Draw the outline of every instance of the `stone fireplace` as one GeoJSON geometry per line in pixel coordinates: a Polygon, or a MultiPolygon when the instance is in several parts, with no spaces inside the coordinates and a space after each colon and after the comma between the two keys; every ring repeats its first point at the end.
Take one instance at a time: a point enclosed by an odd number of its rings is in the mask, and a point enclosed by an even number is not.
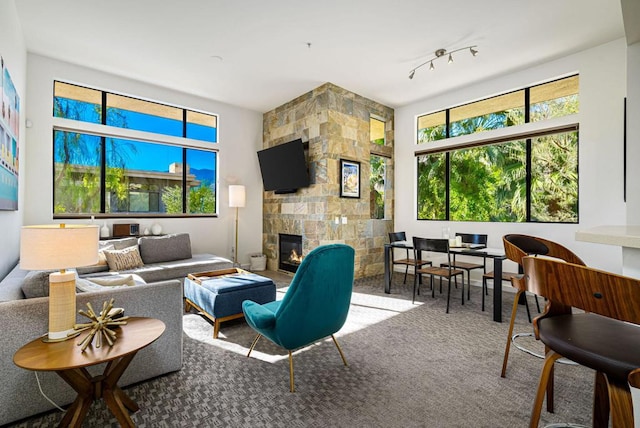
{"type": "Polygon", "coordinates": [[[263,251],[267,257],[269,270],[282,269],[282,259],[289,256],[283,253],[280,244],[282,235],[297,235],[301,237],[301,248],[303,257],[318,246],[331,243],[345,243],[355,249],[355,278],[383,273],[383,247],[393,226],[393,177],[394,111],[390,108],[329,83],[319,87],[263,115],[263,148],[268,148],[300,138],[304,142],[308,142],[308,147],[305,151],[311,184],[290,194],[276,194],[272,191],[264,192],[263,204],[263,251]],[[370,203],[370,162],[372,153],[386,158],[385,200],[384,219],[372,219],[370,203]],[[360,162],[360,198],[340,198],[340,159],[360,162]],[[371,141],[370,128],[371,117],[384,123],[384,145],[378,145],[371,141]]]}

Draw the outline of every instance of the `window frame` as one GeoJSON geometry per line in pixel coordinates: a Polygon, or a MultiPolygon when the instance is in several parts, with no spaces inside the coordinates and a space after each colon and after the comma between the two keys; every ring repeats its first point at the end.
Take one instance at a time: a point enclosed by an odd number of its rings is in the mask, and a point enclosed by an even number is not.
{"type": "MultiPolygon", "coordinates": [[[[453,137],[449,137],[450,121],[449,111],[460,106],[455,106],[415,116],[414,131],[414,141],[416,148],[414,152],[415,187],[415,212],[416,220],[423,221],[459,221],[451,220],[450,191],[450,160],[451,152],[464,149],[494,145],[524,139],[526,148],[526,220],[521,223],[558,224],[576,224],[580,223],[579,194],[579,158],[580,150],[579,121],[580,113],[562,116],[549,119],[530,122],[530,110],[531,106],[529,94],[531,88],[573,77],[579,77],[578,72],[530,86],[525,88],[525,123],[511,126],[453,137]],[[577,164],[576,169],[578,173],[577,182],[578,187],[576,220],[570,222],[564,221],[531,221],[531,166],[532,141],[536,138],[566,132],[577,132],[577,164]],[[445,153],[445,218],[435,219],[419,218],[419,212],[419,157],[424,155],[445,153]],[[418,138],[420,117],[445,111],[445,125],[446,137],[442,139],[419,143],[418,138]]],[[[484,220],[463,220],[484,222],[484,220]]],[[[472,101],[461,105],[473,104],[472,101]]],[[[512,93],[517,91],[509,91],[504,94],[512,93]]]]}
{"type": "MultiPolygon", "coordinates": [[[[103,139],[110,138],[131,140],[135,142],[162,144],[182,148],[182,161],[185,165],[188,148],[215,153],[215,205],[213,213],[189,213],[188,200],[188,189],[185,185],[186,172],[183,176],[183,213],[177,214],[138,212],[105,212],[106,196],[105,177],[104,173],[105,163],[104,155],[101,164],[101,191],[100,212],[90,213],[55,213],[55,201],[53,197],[55,190],[55,184],[52,180],[52,202],[51,211],[54,219],[78,219],[95,217],[100,219],[115,218],[185,218],[218,217],[219,209],[219,123],[219,115],[190,108],[182,107],[143,98],[95,88],[61,80],[54,80],[52,87],[52,100],[55,100],[55,86],[56,82],[103,92],[103,104],[107,93],[138,99],[144,101],[182,109],[185,112],[190,111],[215,116],[216,126],[216,141],[214,142],[194,139],[112,126],[104,124],[106,114],[102,115],[102,124],[57,117],[52,112],[52,147],[54,143],[54,136],[56,131],[85,134],[99,137],[103,139]]],[[[55,153],[52,152],[52,173],[55,174],[55,153]]],[[[186,123],[183,123],[183,136],[186,129],[186,123]]],[[[105,112],[106,104],[101,107],[105,112]]]]}

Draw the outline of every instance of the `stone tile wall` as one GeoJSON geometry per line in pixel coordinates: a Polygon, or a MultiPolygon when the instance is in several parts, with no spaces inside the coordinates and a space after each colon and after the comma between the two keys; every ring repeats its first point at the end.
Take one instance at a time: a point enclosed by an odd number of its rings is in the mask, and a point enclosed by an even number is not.
{"type": "Polygon", "coordinates": [[[383,273],[383,248],[393,224],[393,175],[394,111],[390,108],[360,96],[330,83],[327,83],[265,114],[263,118],[263,147],[267,148],[300,138],[309,144],[307,155],[311,184],[308,188],[300,189],[295,193],[278,195],[270,191],[264,193],[263,250],[268,258],[268,270],[278,270],[278,233],[302,235],[303,239],[303,254],[307,253],[319,245],[331,242],[343,242],[356,249],[356,278],[383,273]],[[370,157],[372,152],[389,158],[387,168],[385,220],[370,219],[369,193],[370,157]],[[340,198],[340,158],[360,162],[360,199],[340,198]],[[369,121],[370,115],[386,123],[386,146],[381,146],[370,143],[369,121]],[[335,217],[347,217],[347,224],[335,224],[335,217]]]}

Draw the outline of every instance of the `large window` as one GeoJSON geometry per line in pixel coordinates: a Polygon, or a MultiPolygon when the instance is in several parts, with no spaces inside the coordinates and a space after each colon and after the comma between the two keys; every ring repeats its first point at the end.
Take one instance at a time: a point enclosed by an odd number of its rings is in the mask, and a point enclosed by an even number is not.
{"type": "MultiPolygon", "coordinates": [[[[465,221],[512,222],[578,222],[578,132],[576,124],[565,124],[561,126],[538,126],[527,131],[514,131],[513,138],[502,134],[498,140],[466,138],[463,145],[417,152],[417,219],[465,221]]],[[[571,115],[578,112],[578,75],[419,117],[417,140],[419,144],[434,142],[449,138],[571,115]]]]}
{"type": "Polygon", "coordinates": [[[100,214],[114,216],[130,214],[143,215],[216,215],[216,186],[217,150],[211,145],[217,141],[217,116],[211,114],[170,106],[60,82],[54,82],[54,117],[72,120],[54,126],[54,206],[54,217],[68,217],[100,214]]]}

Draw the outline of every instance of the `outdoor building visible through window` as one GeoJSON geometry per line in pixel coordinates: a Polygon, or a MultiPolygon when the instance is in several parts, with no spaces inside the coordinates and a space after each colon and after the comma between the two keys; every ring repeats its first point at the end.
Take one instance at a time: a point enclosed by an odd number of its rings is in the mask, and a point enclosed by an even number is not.
{"type": "Polygon", "coordinates": [[[64,129],[54,129],[54,216],[60,218],[94,214],[215,215],[216,211],[217,171],[217,150],[209,143],[216,143],[218,119],[216,115],[60,82],[54,82],[54,116],[72,120],[75,126],[65,123],[64,129]],[[115,135],[113,128],[124,129],[115,135]],[[86,122],[96,124],[89,128],[86,122]]]}

